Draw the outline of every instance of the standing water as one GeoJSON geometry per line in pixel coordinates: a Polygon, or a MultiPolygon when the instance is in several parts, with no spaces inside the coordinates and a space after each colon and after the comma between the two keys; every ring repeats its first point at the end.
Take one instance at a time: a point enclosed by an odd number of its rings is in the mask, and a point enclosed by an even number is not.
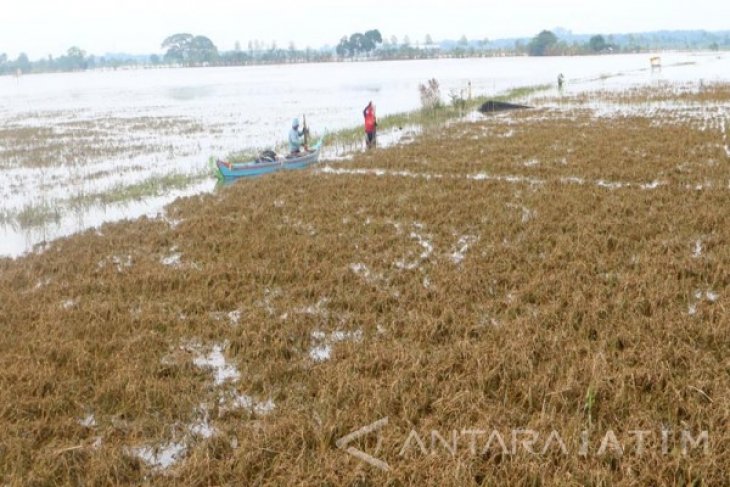
{"type": "Polygon", "coordinates": [[[166,204],[178,197],[212,190],[214,182],[208,171],[208,158],[237,151],[276,147],[284,140],[292,118],[306,115],[312,130],[320,134],[361,125],[363,107],[372,99],[377,105],[379,116],[414,110],[420,106],[418,85],[430,78],[439,79],[444,97],[452,90],[462,90],[470,81],[474,96],[496,95],[514,87],[556,83],[558,73],[565,73],[569,92],[600,88],[618,89],[660,81],[713,81],[730,79],[730,55],[713,53],[664,53],[662,72],[651,72],[648,54],[549,58],[499,58],[316,64],[222,68],[129,70],[0,77],[0,256],[17,256],[31,249],[36,244],[115,220],[158,214],[166,204]]]}

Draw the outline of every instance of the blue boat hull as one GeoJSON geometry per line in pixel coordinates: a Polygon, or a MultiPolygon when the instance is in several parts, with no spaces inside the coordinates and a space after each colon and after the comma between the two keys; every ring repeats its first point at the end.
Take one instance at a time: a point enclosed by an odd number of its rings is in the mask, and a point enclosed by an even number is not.
{"type": "Polygon", "coordinates": [[[249,163],[243,164],[230,163],[218,160],[216,164],[219,172],[219,176],[226,180],[231,179],[235,179],[243,177],[250,177],[259,176],[277,171],[281,165],[280,163],[266,164],[249,163]]]}
{"type": "Polygon", "coordinates": [[[220,160],[216,161],[216,165],[219,178],[226,180],[234,180],[240,178],[260,176],[280,170],[302,169],[319,161],[322,144],[322,140],[320,140],[312,147],[312,151],[299,157],[287,157],[278,159],[274,162],[258,163],[254,161],[243,163],[232,163],[220,160]]]}
{"type": "Polygon", "coordinates": [[[283,161],[282,165],[283,169],[302,169],[308,166],[317,162],[319,158],[321,146],[321,142],[318,142],[313,148],[311,153],[298,157],[286,157],[283,161]]]}

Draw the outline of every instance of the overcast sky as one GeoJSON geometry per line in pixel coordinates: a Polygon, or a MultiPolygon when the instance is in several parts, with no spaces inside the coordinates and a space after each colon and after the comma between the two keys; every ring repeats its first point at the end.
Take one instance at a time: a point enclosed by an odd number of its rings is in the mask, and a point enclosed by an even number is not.
{"type": "Polygon", "coordinates": [[[564,27],[578,33],[619,33],[667,29],[698,29],[715,30],[730,29],[730,0],[613,0],[607,1],[561,0],[417,0],[302,0],[46,0],[0,0],[0,50],[13,58],[24,51],[33,59],[50,54],[58,56],[74,45],[94,54],[121,52],[140,54],[160,52],[161,41],[169,34],[184,32],[209,36],[221,50],[230,50],[238,40],[245,48],[249,40],[274,41],[286,48],[292,40],[297,47],[333,45],[345,34],[377,28],[387,37],[409,35],[413,43],[429,34],[436,40],[465,36],[474,39],[532,36],[544,28],[564,27]]]}

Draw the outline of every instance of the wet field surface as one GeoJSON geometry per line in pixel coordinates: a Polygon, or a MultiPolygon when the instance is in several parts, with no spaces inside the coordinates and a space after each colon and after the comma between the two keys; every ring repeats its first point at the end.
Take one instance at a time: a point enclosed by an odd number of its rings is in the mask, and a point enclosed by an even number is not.
{"type": "MultiPolygon", "coordinates": [[[[650,72],[646,55],[535,59],[522,58],[338,64],[212,69],[170,69],[42,75],[0,78],[0,255],[17,256],[42,243],[111,221],[159,214],[167,203],[178,197],[211,191],[215,188],[208,161],[211,156],[221,157],[232,152],[280,147],[292,117],[306,114],[317,133],[322,134],[359,125],[363,104],[376,99],[380,116],[419,108],[417,84],[433,77],[440,79],[444,99],[452,92],[463,92],[470,81],[474,96],[496,94],[517,86],[551,83],[560,71],[567,76],[565,95],[600,88],[611,91],[664,82],[712,81],[730,73],[724,54],[665,53],[663,72],[650,72]]],[[[419,126],[408,126],[379,133],[380,147],[410,141],[421,132],[419,126]]],[[[361,148],[357,143],[325,147],[323,159],[345,161],[361,148]]],[[[607,98],[590,108],[614,111],[613,102],[607,98]]]]}

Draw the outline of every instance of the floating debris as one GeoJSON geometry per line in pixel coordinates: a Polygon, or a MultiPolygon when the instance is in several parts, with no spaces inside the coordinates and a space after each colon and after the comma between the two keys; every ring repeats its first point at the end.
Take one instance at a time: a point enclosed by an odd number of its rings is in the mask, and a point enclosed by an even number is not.
{"type": "Polygon", "coordinates": [[[508,111],[529,109],[529,106],[498,101],[490,100],[481,105],[478,112],[485,114],[508,111]]]}

